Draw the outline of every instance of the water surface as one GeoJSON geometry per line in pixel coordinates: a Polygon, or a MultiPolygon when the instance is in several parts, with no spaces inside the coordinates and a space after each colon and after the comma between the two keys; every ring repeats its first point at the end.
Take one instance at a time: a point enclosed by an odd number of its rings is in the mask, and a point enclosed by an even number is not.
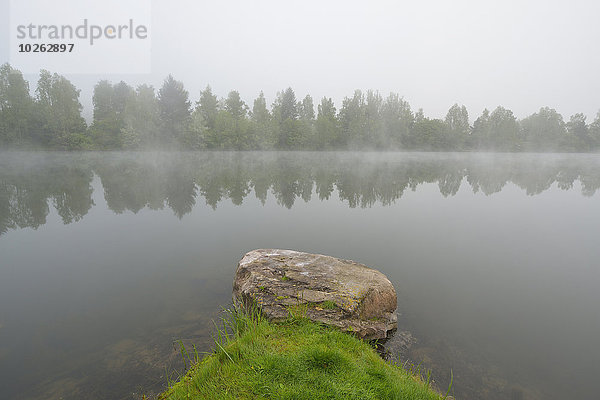
{"type": "Polygon", "coordinates": [[[255,248],[289,248],[352,259],[380,269],[390,278],[398,293],[400,331],[414,338],[406,349],[393,340],[387,345],[395,357],[431,367],[436,383],[444,389],[452,369],[457,399],[592,399],[597,397],[596,377],[600,363],[599,223],[600,156],[569,154],[321,153],[0,153],[0,392],[7,398],[40,399],[129,399],[160,391],[181,362],[172,341],[195,343],[202,352],[211,350],[212,321],[230,300],[235,265],[244,253],[255,248]]]}

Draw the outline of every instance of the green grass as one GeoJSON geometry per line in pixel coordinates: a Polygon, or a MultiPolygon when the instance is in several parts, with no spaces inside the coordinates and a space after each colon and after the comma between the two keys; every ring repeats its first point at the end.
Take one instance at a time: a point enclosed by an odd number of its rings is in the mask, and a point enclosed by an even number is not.
{"type": "Polygon", "coordinates": [[[428,383],[398,366],[386,362],[367,344],[350,335],[331,328],[316,324],[304,318],[295,316],[280,324],[269,323],[257,313],[247,314],[233,309],[229,318],[224,319],[224,329],[219,330],[214,353],[194,363],[188,373],[158,398],[163,400],[188,399],[302,399],[395,399],[410,400],[443,399],[444,397],[430,388],[428,383]]]}
{"type": "Polygon", "coordinates": [[[337,306],[333,301],[327,300],[321,303],[321,307],[325,309],[336,309],[337,307],[337,306]]]}

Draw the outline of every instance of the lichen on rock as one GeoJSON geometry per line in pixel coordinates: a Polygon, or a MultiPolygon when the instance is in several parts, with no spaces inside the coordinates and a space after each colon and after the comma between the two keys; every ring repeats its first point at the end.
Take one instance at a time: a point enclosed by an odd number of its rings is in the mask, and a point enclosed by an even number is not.
{"type": "Polygon", "coordinates": [[[383,273],[358,263],[328,256],[288,250],[270,249],[261,249],[248,252],[239,262],[233,286],[234,300],[243,304],[260,308],[263,314],[271,320],[282,320],[288,317],[290,313],[301,308],[309,319],[351,332],[361,338],[370,340],[386,338],[389,331],[397,328],[397,297],[393,286],[383,273]]]}

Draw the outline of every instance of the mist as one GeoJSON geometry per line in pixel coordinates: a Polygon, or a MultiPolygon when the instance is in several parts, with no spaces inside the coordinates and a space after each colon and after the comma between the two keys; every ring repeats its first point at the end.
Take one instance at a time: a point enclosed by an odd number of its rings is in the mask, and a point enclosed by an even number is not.
{"type": "MultiPolygon", "coordinates": [[[[134,86],[144,83],[159,87],[169,72],[184,83],[193,101],[198,99],[200,90],[209,83],[219,97],[226,97],[229,91],[237,89],[247,104],[263,90],[270,104],[281,88],[292,87],[301,98],[310,93],[315,99],[331,96],[339,109],[342,100],[356,89],[374,89],[383,93],[396,92],[409,101],[415,110],[421,108],[433,118],[442,118],[453,103],[464,104],[473,115],[500,105],[512,110],[519,119],[546,105],[567,116],[580,112],[592,119],[600,108],[600,81],[596,78],[600,65],[600,55],[596,50],[600,29],[596,21],[600,5],[593,1],[552,2],[542,1],[483,1],[475,3],[463,0],[450,3],[442,1],[405,2],[377,1],[368,4],[355,1],[306,2],[242,1],[204,2],[174,0],[167,2],[152,1],[152,73],[139,75],[121,74],[100,75],[72,74],[66,76],[80,89],[86,120],[91,118],[93,86],[100,80],[125,81],[134,86]]],[[[9,61],[8,32],[6,28],[1,31],[0,60],[9,61]]],[[[9,0],[1,0],[0,12],[7,28],[9,0]]],[[[25,77],[35,83],[37,75],[25,77]]]]}
{"type": "MultiPolygon", "coordinates": [[[[236,396],[307,396],[300,383],[347,397],[346,388],[380,398],[403,396],[391,380],[399,373],[437,399],[429,384],[457,399],[506,400],[590,399],[597,397],[597,369],[600,364],[599,223],[600,173],[599,1],[325,1],[230,0],[215,2],[184,0],[0,0],[0,393],[11,398],[54,400],[156,399],[188,372],[181,385],[222,376],[203,371],[247,362],[250,386],[225,378],[207,385],[236,396]],[[340,378],[338,372],[356,371],[332,342],[307,349],[282,372],[274,360],[291,360],[286,353],[247,358],[237,331],[222,342],[214,321],[249,328],[256,320],[224,322],[244,314],[232,301],[232,284],[240,258],[254,249],[287,249],[354,260],[382,272],[396,290],[385,295],[388,312],[396,299],[397,329],[375,317],[363,322],[385,325],[386,341],[364,352],[388,371],[363,368],[371,388],[340,378]],[[307,367],[311,380],[287,374],[307,367]],[[426,385],[409,374],[426,374],[426,385]],[[212,359],[187,369],[203,356],[212,359]]],[[[278,306],[294,325],[299,313],[319,310],[347,318],[346,305],[327,300],[304,304],[304,295],[278,296],[262,285],[255,291],[285,302],[278,306]]],[[[277,273],[276,283],[297,285],[293,277],[277,273]]],[[[365,297],[350,306],[366,315],[365,297]]],[[[359,293],[383,295],[372,286],[359,293]]],[[[277,342],[276,351],[289,351],[287,345],[277,342]]]]}
{"type": "Polygon", "coordinates": [[[173,351],[173,338],[196,344],[198,351],[211,351],[212,322],[231,297],[231,276],[242,253],[260,247],[298,248],[374,264],[389,277],[398,292],[399,334],[385,344],[395,359],[423,362],[441,388],[448,386],[451,368],[454,374],[453,392],[456,398],[503,400],[508,398],[535,399],[594,398],[596,365],[600,357],[598,300],[598,200],[600,185],[600,158],[595,154],[514,154],[307,152],[5,152],[0,154],[0,370],[5,378],[0,387],[7,396],[40,399],[120,398],[134,393],[155,393],[163,390],[165,369],[183,368],[179,354],[173,351]],[[408,331],[415,342],[401,343],[408,331]]]}

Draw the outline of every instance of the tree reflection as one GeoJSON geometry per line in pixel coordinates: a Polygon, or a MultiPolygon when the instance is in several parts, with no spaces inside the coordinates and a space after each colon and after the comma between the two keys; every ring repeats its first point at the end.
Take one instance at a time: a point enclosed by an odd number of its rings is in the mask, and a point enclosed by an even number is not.
{"type": "Polygon", "coordinates": [[[36,229],[45,223],[50,212],[50,202],[65,224],[80,220],[93,206],[92,194],[93,190],[91,184],[93,177],[93,172],[86,163],[72,157],[61,159],[54,157],[49,160],[43,156],[18,153],[2,153],[0,167],[0,234],[4,233],[10,229],[25,228],[36,229]]]}
{"type": "Polygon", "coordinates": [[[137,212],[145,208],[156,210],[169,207],[179,219],[192,211],[200,197],[214,210],[225,199],[239,206],[251,194],[264,205],[271,194],[279,205],[291,209],[298,200],[309,202],[314,194],[321,201],[329,200],[336,190],[341,201],[352,207],[371,207],[377,204],[387,206],[402,198],[407,189],[416,190],[422,184],[436,184],[444,197],[456,196],[465,181],[474,193],[481,192],[488,196],[499,192],[509,183],[521,188],[529,195],[538,195],[554,186],[563,190],[572,190],[578,181],[583,195],[592,197],[600,187],[600,158],[595,155],[519,155],[380,153],[223,153],[159,153],[53,154],[2,153],[0,161],[0,234],[19,228],[36,228],[45,224],[52,206],[65,225],[82,219],[94,205],[92,197],[94,176],[98,176],[104,191],[104,198],[109,209],[116,213],[137,212]]]}

